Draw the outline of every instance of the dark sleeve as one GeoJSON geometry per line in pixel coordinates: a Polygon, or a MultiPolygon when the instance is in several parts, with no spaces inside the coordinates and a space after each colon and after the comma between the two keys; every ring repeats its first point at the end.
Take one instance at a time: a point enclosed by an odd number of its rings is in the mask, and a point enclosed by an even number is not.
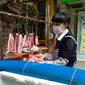
{"type": "Polygon", "coordinates": [[[69,61],[73,60],[74,62],[73,58],[74,60],[73,56],[74,57],[73,55],[76,55],[74,53],[76,52],[73,52],[75,48],[76,51],[76,46],[74,45],[76,45],[73,39],[72,39],[68,37],[64,39],[61,44],[59,51],[58,57],[64,58],[68,60],[69,61]]]}

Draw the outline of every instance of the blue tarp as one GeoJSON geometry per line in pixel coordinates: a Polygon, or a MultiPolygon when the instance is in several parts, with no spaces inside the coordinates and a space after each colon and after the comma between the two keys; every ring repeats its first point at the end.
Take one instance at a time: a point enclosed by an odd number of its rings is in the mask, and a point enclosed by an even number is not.
{"type": "Polygon", "coordinates": [[[6,71],[15,73],[19,74],[23,74],[23,75],[35,77],[48,80],[53,81],[59,82],[62,83],[69,84],[71,81],[71,84],[69,85],[85,85],[85,77],[84,79],[85,75],[85,70],[78,69],[69,67],[56,65],[48,64],[43,64],[31,62],[24,61],[18,60],[0,60],[0,71],[6,71]]]}

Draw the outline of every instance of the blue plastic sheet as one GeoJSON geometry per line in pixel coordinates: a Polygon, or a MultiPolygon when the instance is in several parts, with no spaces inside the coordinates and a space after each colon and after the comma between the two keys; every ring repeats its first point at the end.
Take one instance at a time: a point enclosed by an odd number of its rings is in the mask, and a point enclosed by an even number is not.
{"type": "Polygon", "coordinates": [[[43,64],[31,62],[15,60],[0,60],[0,71],[6,71],[15,73],[19,74],[23,74],[23,75],[35,77],[48,80],[53,81],[54,81],[67,84],[74,85],[85,85],[85,70],[78,69],[69,67],[56,65],[48,64],[43,64]]]}

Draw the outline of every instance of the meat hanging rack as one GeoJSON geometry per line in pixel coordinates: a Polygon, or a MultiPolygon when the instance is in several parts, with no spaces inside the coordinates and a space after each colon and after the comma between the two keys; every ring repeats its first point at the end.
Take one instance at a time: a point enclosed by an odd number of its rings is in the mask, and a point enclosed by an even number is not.
{"type": "MultiPolygon", "coordinates": [[[[0,15],[7,15],[13,17],[17,19],[22,19],[27,20],[25,19],[35,21],[42,23],[44,23],[48,26],[54,22],[49,21],[41,20],[35,18],[27,17],[20,15],[15,14],[3,11],[0,11],[0,15]]],[[[3,59],[2,56],[1,59],[3,59]]]]}
{"type": "MultiPolygon", "coordinates": [[[[20,15],[15,14],[6,12],[4,11],[0,11],[0,15],[8,15],[9,16],[17,18],[15,19],[20,19],[29,20],[36,21],[41,23],[45,23],[46,24],[48,28],[46,29],[48,29],[47,34],[47,36],[45,40],[46,40],[46,45],[47,47],[47,42],[49,42],[50,32],[50,24],[54,23],[50,21],[50,18],[48,21],[36,19],[36,18],[27,17],[20,15]]],[[[49,10],[47,13],[49,14],[49,10]]]]}
{"type": "Polygon", "coordinates": [[[46,23],[47,24],[52,23],[50,20],[50,22],[43,20],[41,20],[29,17],[28,18],[21,15],[18,15],[6,12],[2,11],[0,11],[1,16],[2,15],[6,15],[10,16],[21,19],[26,19],[36,21],[42,23],[46,23]]]}

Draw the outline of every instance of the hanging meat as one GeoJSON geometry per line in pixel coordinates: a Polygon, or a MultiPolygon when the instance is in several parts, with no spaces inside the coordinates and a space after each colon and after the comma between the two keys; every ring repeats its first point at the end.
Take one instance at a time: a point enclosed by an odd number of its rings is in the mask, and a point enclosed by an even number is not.
{"type": "Polygon", "coordinates": [[[31,44],[31,48],[34,44],[34,33],[29,33],[30,40],[31,44]]]}
{"type": "Polygon", "coordinates": [[[24,35],[22,46],[23,48],[28,47],[28,42],[27,37],[28,36],[24,35]]]}
{"type": "Polygon", "coordinates": [[[19,39],[18,44],[19,42],[18,47],[18,53],[22,53],[22,44],[23,38],[21,34],[19,35],[19,39]]]}
{"type": "Polygon", "coordinates": [[[15,38],[15,53],[18,53],[18,49],[19,41],[19,35],[20,34],[16,33],[15,38]]]}
{"type": "Polygon", "coordinates": [[[12,52],[14,52],[14,38],[12,34],[10,32],[9,36],[7,49],[7,53],[12,52]]]}
{"type": "Polygon", "coordinates": [[[36,31],[35,40],[35,45],[39,45],[38,37],[37,32],[38,34],[38,29],[39,28],[35,27],[36,31]]]}
{"type": "Polygon", "coordinates": [[[28,47],[31,48],[32,47],[31,42],[31,38],[32,37],[28,36],[28,47]]]}
{"type": "Polygon", "coordinates": [[[36,36],[35,39],[35,45],[39,45],[38,38],[38,36],[36,36]]]}

